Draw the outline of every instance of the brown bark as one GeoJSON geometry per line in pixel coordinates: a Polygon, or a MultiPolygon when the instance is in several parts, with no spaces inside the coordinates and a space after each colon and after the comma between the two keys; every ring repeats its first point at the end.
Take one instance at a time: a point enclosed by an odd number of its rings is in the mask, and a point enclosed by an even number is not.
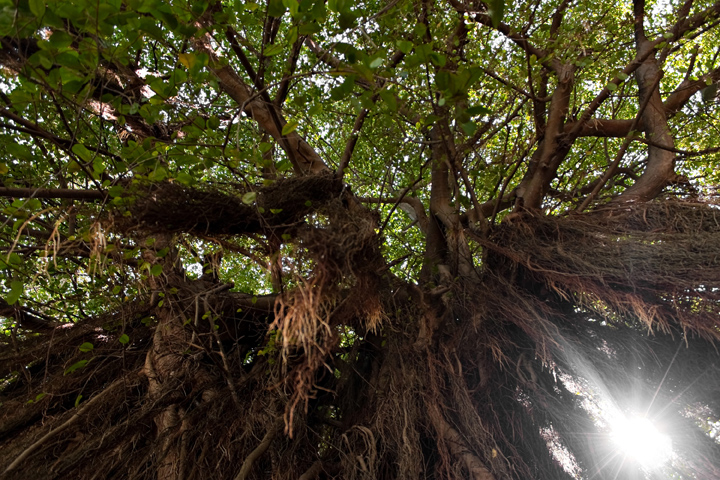
{"type": "Polygon", "coordinates": [[[210,56],[212,62],[208,67],[218,80],[221,87],[243,110],[248,116],[252,118],[282,146],[292,163],[297,173],[317,173],[328,169],[326,164],[309,144],[295,131],[282,135],[282,129],[287,122],[274,104],[263,101],[237,74],[229,65],[221,65],[213,50],[198,40],[196,47],[210,56]]]}
{"type": "Polygon", "coordinates": [[[567,64],[563,68],[558,76],[558,84],[553,93],[550,105],[550,109],[543,139],[535,153],[526,174],[517,190],[517,206],[522,208],[537,209],[541,207],[544,196],[549,188],[550,183],[555,176],[557,169],[564,157],[557,155],[561,138],[564,133],[563,128],[565,117],[567,113],[574,82],[574,66],[567,64]]]}
{"type": "MultiPolygon", "coordinates": [[[[148,394],[151,400],[156,401],[173,390],[179,387],[178,383],[182,378],[186,360],[184,353],[190,340],[189,334],[169,306],[155,308],[158,321],[153,337],[152,346],[147,354],[143,373],[148,379],[148,394]]],[[[184,411],[176,405],[170,404],[161,411],[155,418],[158,439],[162,439],[160,444],[157,471],[157,480],[176,480],[181,476],[182,466],[182,457],[181,448],[171,439],[170,431],[180,426],[183,420],[184,411]]],[[[172,268],[172,253],[163,258],[157,257],[156,252],[161,249],[168,248],[172,245],[172,234],[162,234],[154,237],[153,248],[142,253],[143,260],[149,264],[161,263],[167,268],[172,268]]],[[[149,287],[154,293],[163,289],[162,275],[158,277],[151,275],[149,279],[149,287]]]]}
{"type": "Polygon", "coordinates": [[[452,197],[449,185],[450,179],[448,150],[452,148],[445,146],[449,139],[441,133],[441,127],[437,125],[431,129],[430,136],[433,142],[431,151],[432,161],[430,212],[429,230],[426,239],[425,261],[421,273],[421,282],[426,282],[433,278],[446,282],[457,275],[468,276],[473,272],[472,260],[467,243],[464,237],[458,213],[452,204],[452,197]]]}
{"type": "MultiPolygon", "coordinates": [[[[660,95],[658,79],[662,76],[655,53],[647,57],[635,72],[636,79],[639,89],[639,104],[647,103],[647,107],[641,112],[641,117],[646,139],[652,142],[648,149],[648,156],[646,168],[638,180],[619,197],[619,201],[630,200],[647,201],[657,196],[662,190],[674,177],[674,162],[675,156],[673,152],[664,148],[674,149],[674,142],[668,125],[664,106],[660,95]]],[[[635,16],[635,33],[636,49],[639,54],[654,47],[646,37],[643,24],[645,12],[644,0],[635,0],[634,4],[635,16]]]]}

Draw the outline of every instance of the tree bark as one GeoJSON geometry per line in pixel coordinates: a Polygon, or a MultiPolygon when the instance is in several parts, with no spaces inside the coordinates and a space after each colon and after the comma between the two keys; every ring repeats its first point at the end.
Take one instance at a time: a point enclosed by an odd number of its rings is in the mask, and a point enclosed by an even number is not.
{"type": "MultiPolygon", "coordinates": [[[[674,177],[674,165],[675,155],[670,149],[674,149],[674,142],[667,121],[664,104],[660,95],[659,79],[662,73],[659,67],[656,54],[652,52],[636,70],[635,75],[639,90],[639,106],[647,102],[647,107],[640,113],[646,139],[651,142],[648,149],[648,155],[646,168],[638,180],[619,197],[618,201],[647,201],[657,196],[662,190],[674,177]]],[[[650,48],[654,48],[647,38],[644,29],[645,4],[644,0],[635,0],[634,4],[635,18],[635,33],[636,49],[639,55],[650,48]]]]}

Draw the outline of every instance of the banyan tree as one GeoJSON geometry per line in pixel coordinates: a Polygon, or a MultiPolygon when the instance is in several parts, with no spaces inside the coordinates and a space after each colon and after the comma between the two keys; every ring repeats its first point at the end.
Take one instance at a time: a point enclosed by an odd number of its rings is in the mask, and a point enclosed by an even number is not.
{"type": "Polygon", "coordinates": [[[720,3],[707,0],[662,1],[475,0],[222,0],[0,0],[0,479],[534,479],[720,479],[720,202],[717,195],[720,136],[720,3]]]}

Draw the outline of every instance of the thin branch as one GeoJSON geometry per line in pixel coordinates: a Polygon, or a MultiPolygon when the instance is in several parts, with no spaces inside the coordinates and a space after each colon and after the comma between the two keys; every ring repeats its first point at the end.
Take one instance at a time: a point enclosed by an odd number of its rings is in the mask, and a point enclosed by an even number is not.
{"type": "MultiPolygon", "coordinates": [[[[340,179],[342,178],[351,158],[358,140],[360,131],[369,112],[369,109],[363,108],[359,113],[355,121],[351,135],[347,142],[337,170],[336,177],[340,179]]],[[[389,67],[392,68],[396,67],[404,57],[404,54],[398,50],[394,54],[389,63],[389,67]]],[[[370,100],[373,105],[375,104],[380,96],[378,92],[372,96],[370,100]]],[[[382,89],[386,83],[383,79],[378,82],[378,87],[382,89]]]]}
{"type": "MultiPolygon", "coordinates": [[[[635,137],[629,134],[619,149],[613,162],[601,179],[593,189],[591,193],[587,196],[576,210],[577,213],[582,212],[590,203],[597,194],[602,189],[609,179],[613,177],[627,149],[635,137]]],[[[653,95],[647,95],[640,108],[630,128],[631,133],[637,126],[653,95]]],[[[659,75],[649,90],[652,91],[657,87],[662,77],[663,76],[659,75]]]]}
{"type": "MultiPolygon", "coordinates": [[[[369,112],[368,109],[363,108],[359,113],[355,121],[352,131],[348,140],[344,151],[340,160],[339,167],[335,176],[340,179],[344,176],[344,172],[348,165],[359,137],[359,133],[369,112]]],[[[378,96],[377,94],[372,97],[371,101],[374,103],[377,100],[378,96]]]]}
{"type": "Polygon", "coordinates": [[[290,56],[288,60],[288,68],[286,74],[284,74],[275,97],[275,105],[281,107],[288,95],[290,84],[290,78],[295,72],[301,49],[305,40],[305,36],[299,36],[295,43],[293,44],[290,56]]]}
{"type": "MultiPolygon", "coordinates": [[[[7,118],[22,126],[23,127],[19,127],[7,124],[0,124],[0,126],[22,132],[48,139],[61,148],[68,150],[74,145],[81,144],[68,139],[64,139],[53,134],[43,129],[36,124],[25,119],[4,108],[0,108],[0,116],[7,118]]],[[[83,145],[90,151],[109,157],[120,162],[121,157],[117,156],[106,150],[98,147],[83,145]]]]}
{"type": "Polygon", "coordinates": [[[71,189],[30,188],[29,188],[0,187],[0,197],[36,198],[60,198],[86,200],[103,200],[107,197],[107,193],[95,190],[71,189]]]}

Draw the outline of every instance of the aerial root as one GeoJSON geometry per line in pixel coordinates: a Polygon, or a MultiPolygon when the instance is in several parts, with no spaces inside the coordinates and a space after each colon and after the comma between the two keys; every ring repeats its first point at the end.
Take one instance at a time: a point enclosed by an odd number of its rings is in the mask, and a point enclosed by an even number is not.
{"type": "Polygon", "coordinates": [[[495,478],[478,457],[470,450],[458,431],[448,424],[435,404],[429,410],[429,417],[434,427],[438,434],[438,441],[442,442],[448,446],[451,454],[462,461],[473,480],[495,480],[495,478]]]}
{"type": "Polygon", "coordinates": [[[127,385],[128,377],[122,377],[117,379],[110,385],[87,402],[66,421],[54,429],[50,431],[38,440],[25,449],[4,471],[3,475],[7,474],[19,466],[24,460],[50,440],[67,429],[75,423],[88,411],[94,406],[104,400],[112,392],[121,385],[127,385]]]}
{"type": "Polygon", "coordinates": [[[267,451],[274,438],[284,425],[284,420],[280,417],[270,427],[256,448],[247,456],[234,480],[245,480],[247,479],[256,460],[267,451]]]}

